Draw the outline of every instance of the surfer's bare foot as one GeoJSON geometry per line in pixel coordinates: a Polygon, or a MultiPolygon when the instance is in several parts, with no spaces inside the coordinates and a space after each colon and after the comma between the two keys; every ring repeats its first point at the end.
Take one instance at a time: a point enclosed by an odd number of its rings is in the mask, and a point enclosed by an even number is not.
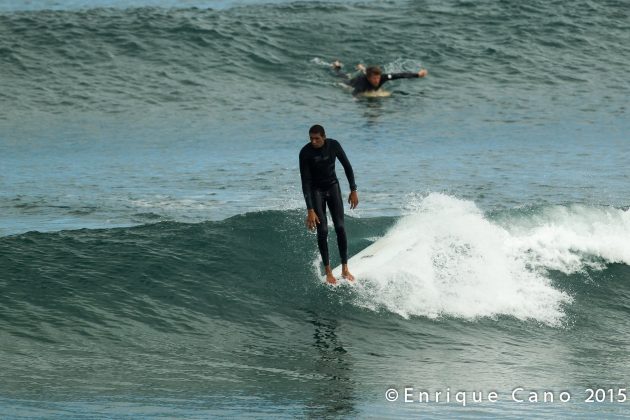
{"type": "Polygon", "coordinates": [[[347,280],[350,281],[354,281],[355,279],[353,275],[350,272],[347,266],[348,265],[343,265],[342,268],[342,277],[347,280]]]}
{"type": "Polygon", "coordinates": [[[331,266],[327,266],[325,267],[326,275],[326,282],[333,285],[337,283],[337,280],[334,276],[330,267],[331,266]]]}
{"type": "Polygon", "coordinates": [[[335,285],[337,283],[337,279],[331,274],[327,274],[326,277],[326,282],[330,284],[335,285]]]}

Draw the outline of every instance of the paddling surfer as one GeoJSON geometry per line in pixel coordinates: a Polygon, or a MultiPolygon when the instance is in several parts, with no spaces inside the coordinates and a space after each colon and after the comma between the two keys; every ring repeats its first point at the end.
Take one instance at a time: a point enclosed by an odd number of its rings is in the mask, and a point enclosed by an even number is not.
{"type": "Polygon", "coordinates": [[[338,75],[345,78],[345,83],[353,88],[353,94],[356,95],[368,92],[373,92],[379,90],[386,81],[407,78],[424,78],[428,73],[427,69],[422,69],[417,72],[385,73],[377,66],[371,66],[366,68],[363,64],[358,64],[356,67],[361,73],[355,77],[351,78],[346,74],[341,72],[342,63],[337,60],[331,64],[332,68],[336,71],[338,75]]]}

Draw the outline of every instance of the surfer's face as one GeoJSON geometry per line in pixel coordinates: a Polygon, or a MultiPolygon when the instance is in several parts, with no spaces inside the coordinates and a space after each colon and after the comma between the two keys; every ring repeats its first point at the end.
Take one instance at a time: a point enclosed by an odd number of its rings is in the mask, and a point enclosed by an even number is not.
{"type": "Polygon", "coordinates": [[[309,133],[310,142],[313,147],[316,148],[320,148],[324,145],[325,137],[318,133],[309,133]]]}
{"type": "Polygon", "coordinates": [[[370,74],[367,78],[370,84],[374,87],[378,87],[380,82],[381,76],[380,74],[370,74]]]}

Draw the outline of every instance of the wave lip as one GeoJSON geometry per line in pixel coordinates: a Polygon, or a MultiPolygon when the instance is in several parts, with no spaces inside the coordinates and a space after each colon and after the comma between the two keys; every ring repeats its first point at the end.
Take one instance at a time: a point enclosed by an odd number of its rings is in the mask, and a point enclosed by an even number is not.
{"type": "Polygon", "coordinates": [[[592,269],[604,269],[606,264],[619,263],[630,265],[630,210],[624,210],[607,207],[592,207],[581,205],[555,206],[544,209],[540,214],[519,220],[514,220],[508,228],[510,232],[512,245],[520,254],[525,254],[529,265],[539,269],[552,269],[568,274],[580,272],[587,268],[592,269]]]}

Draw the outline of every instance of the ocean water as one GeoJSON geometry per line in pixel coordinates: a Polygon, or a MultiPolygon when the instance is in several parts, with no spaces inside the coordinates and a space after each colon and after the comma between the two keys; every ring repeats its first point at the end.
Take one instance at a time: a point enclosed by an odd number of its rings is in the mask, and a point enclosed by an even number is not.
{"type": "MultiPolygon", "coordinates": [[[[630,222],[629,13],[625,1],[326,1],[10,0],[0,4],[0,417],[5,418],[407,418],[558,418],[628,418],[630,379],[630,222]],[[297,156],[315,122],[342,144],[354,167],[360,198],[358,209],[345,209],[352,269],[361,274],[356,284],[324,285],[314,235],[306,231],[297,156]],[[348,72],[358,63],[381,65],[387,72],[429,70],[427,78],[388,82],[389,97],[354,98],[331,72],[328,63],[337,58],[348,72]],[[360,258],[362,250],[379,243],[384,250],[370,259],[360,258]]],[[[339,264],[334,235],[330,239],[332,263],[339,264]]],[[[349,187],[339,166],[343,194],[349,187]]]]}

